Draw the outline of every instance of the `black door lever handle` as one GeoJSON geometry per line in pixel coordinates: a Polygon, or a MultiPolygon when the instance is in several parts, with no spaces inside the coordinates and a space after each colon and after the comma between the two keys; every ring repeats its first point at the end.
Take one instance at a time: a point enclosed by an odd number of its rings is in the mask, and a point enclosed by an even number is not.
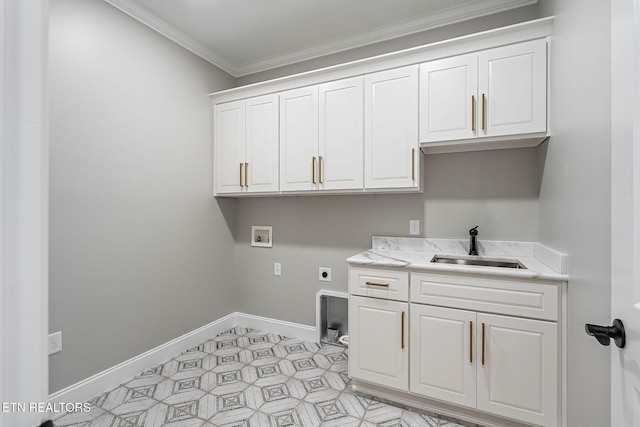
{"type": "Polygon", "coordinates": [[[626,343],[625,331],[624,326],[621,320],[615,319],[612,326],[602,326],[590,324],[585,324],[585,330],[588,335],[593,336],[597,339],[599,343],[605,346],[609,346],[610,339],[613,339],[617,347],[624,348],[626,343]]]}

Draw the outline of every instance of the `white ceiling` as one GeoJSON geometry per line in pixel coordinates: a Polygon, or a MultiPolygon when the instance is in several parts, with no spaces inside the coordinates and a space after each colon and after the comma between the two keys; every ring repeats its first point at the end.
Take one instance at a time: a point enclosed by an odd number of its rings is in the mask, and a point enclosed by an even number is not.
{"type": "Polygon", "coordinates": [[[104,0],[215,65],[237,77],[361,46],[415,33],[429,29],[535,3],[538,0],[104,0]]]}

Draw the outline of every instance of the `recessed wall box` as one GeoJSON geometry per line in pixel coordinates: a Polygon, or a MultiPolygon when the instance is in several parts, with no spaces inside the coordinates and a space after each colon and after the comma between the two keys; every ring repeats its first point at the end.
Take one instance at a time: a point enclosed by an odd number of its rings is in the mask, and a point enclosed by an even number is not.
{"type": "Polygon", "coordinates": [[[272,226],[252,226],[251,237],[251,245],[258,247],[272,247],[272,226]]]}
{"type": "Polygon", "coordinates": [[[348,301],[349,295],[345,293],[328,290],[320,290],[316,295],[316,325],[318,336],[318,342],[344,346],[344,343],[338,341],[340,337],[348,336],[348,301]]]}

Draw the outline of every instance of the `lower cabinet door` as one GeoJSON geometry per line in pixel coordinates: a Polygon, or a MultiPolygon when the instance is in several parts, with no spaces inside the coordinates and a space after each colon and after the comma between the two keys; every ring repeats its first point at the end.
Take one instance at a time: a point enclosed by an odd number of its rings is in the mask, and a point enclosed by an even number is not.
{"type": "Polygon", "coordinates": [[[354,296],[350,296],[349,305],[349,327],[350,331],[349,360],[349,374],[352,378],[370,382],[400,390],[408,391],[408,357],[409,353],[408,342],[408,304],[403,302],[354,296]]]}
{"type": "Polygon", "coordinates": [[[558,336],[557,323],[477,313],[477,337],[479,360],[477,367],[477,408],[484,411],[541,426],[558,426],[558,336]]]}
{"type": "Polygon", "coordinates": [[[423,305],[411,304],[410,325],[410,370],[411,374],[410,391],[421,395],[469,407],[476,407],[476,369],[477,357],[474,350],[475,342],[476,312],[423,305]]]}

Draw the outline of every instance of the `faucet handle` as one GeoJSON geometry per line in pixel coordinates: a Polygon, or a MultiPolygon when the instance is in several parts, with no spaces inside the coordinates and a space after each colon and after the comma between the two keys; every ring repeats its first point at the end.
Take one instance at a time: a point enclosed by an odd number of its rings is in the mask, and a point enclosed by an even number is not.
{"type": "Polygon", "coordinates": [[[469,230],[469,235],[472,236],[477,236],[478,234],[478,230],[477,230],[479,226],[475,226],[469,230]]]}

